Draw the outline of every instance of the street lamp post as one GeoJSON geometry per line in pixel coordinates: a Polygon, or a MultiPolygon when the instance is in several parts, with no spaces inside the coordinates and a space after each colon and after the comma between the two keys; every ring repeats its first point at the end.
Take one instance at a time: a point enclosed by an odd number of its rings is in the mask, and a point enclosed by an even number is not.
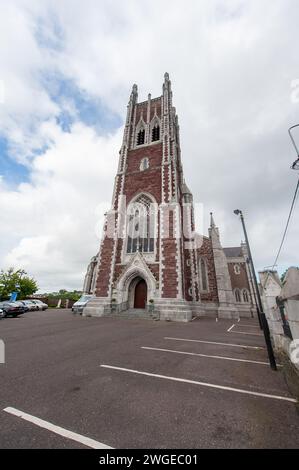
{"type": "MultiPolygon", "coordinates": [[[[246,260],[246,262],[248,266],[249,280],[250,286],[252,290],[254,300],[254,304],[255,304],[257,310],[260,327],[262,330],[261,322],[259,314],[259,310],[257,302],[256,294],[255,289],[253,282],[251,270],[251,267],[249,257],[247,257],[246,260]]],[[[251,312],[251,317],[253,317],[253,312],[251,312]]]]}
{"type": "Polygon", "coordinates": [[[269,328],[266,316],[263,310],[263,307],[259,290],[252,257],[248,238],[243,215],[242,211],[238,209],[234,210],[235,215],[240,215],[240,217],[248,250],[249,260],[251,267],[252,275],[254,283],[257,299],[257,306],[259,322],[264,334],[265,341],[267,348],[270,365],[273,370],[277,370],[275,358],[271,341],[269,328]]]}
{"type": "Polygon", "coordinates": [[[299,151],[294,138],[292,135],[291,131],[295,128],[299,127],[299,124],[297,124],[292,126],[288,129],[288,131],[289,135],[295,149],[297,156],[297,158],[293,163],[291,167],[292,169],[297,170],[299,169],[299,151]]]}

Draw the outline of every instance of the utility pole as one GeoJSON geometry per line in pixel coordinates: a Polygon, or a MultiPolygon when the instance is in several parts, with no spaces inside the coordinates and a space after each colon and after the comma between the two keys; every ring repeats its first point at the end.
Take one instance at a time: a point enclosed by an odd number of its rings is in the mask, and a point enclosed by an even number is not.
{"type": "Polygon", "coordinates": [[[269,328],[268,323],[266,316],[264,312],[259,289],[256,276],[252,257],[249,242],[245,225],[244,217],[242,211],[238,209],[234,210],[235,215],[240,215],[240,217],[244,233],[245,239],[247,245],[249,261],[251,267],[252,275],[254,283],[257,299],[257,306],[259,322],[261,327],[263,331],[269,359],[271,368],[274,370],[277,370],[275,358],[271,341],[269,328]]]}
{"type": "MultiPolygon", "coordinates": [[[[256,295],[255,290],[255,286],[254,288],[253,282],[251,270],[251,267],[249,257],[247,257],[246,260],[246,264],[248,265],[249,281],[252,290],[254,301],[254,303],[256,307],[258,315],[259,323],[260,321],[259,312],[256,295]]],[[[251,317],[253,317],[253,313],[251,313],[251,317]]],[[[261,324],[260,322],[260,327],[262,330],[261,324]]],[[[252,296],[251,297],[252,299],[252,296]]]]}

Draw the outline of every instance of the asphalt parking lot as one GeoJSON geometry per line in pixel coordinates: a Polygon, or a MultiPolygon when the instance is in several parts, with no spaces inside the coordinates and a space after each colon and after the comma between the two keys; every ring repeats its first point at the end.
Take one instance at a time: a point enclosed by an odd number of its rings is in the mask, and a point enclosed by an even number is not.
{"type": "Polygon", "coordinates": [[[288,390],[281,369],[274,373],[269,367],[263,339],[255,319],[243,319],[239,322],[228,320],[201,319],[188,323],[162,322],[108,318],[87,318],[73,315],[70,310],[50,310],[43,312],[32,312],[15,319],[9,318],[0,321],[0,338],[5,342],[5,363],[0,365],[0,448],[156,448],[299,448],[299,423],[298,406],[288,390]]]}

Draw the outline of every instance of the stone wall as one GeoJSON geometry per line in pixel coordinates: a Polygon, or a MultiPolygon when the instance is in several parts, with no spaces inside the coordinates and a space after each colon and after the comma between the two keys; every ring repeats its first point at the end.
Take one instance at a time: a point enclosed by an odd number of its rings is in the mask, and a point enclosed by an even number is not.
{"type": "Polygon", "coordinates": [[[288,299],[285,303],[285,310],[287,318],[290,328],[293,339],[299,341],[299,299],[288,299]]]}
{"type": "Polygon", "coordinates": [[[110,278],[111,270],[111,265],[113,253],[113,238],[106,237],[103,242],[100,259],[99,262],[97,279],[96,286],[96,296],[101,297],[106,297],[108,294],[110,278]]]}
{"type": "Polygon", "coordinates": [[[294,368],[299,372],[299,270],[296,268],[289,268],[285,277],[284,284],[281,285],[277,272],[268,273],[264,272],[260,273],[262,299],[263,305],[268,322],[272,341],[275,349],[278,354],[283,353],[291,360],[294,368]],[[296,355],[297,362],[293,360],[296,355]],[[297,352],[294,355],[294,347],[297,352]],[[282,320],[284,315],[285,321],[282,320]]]}
{"type": "Polygon", "coordinates": [[[203,302],[218,302],[217,284],[216,277],[214,262],[213,249],[211,241],[209,237],[203,237],[202,246],[198,250],[198,255],[204,257],[207,263],[208,277],[208,292],[201,292],[200,297],[203,302]]]}

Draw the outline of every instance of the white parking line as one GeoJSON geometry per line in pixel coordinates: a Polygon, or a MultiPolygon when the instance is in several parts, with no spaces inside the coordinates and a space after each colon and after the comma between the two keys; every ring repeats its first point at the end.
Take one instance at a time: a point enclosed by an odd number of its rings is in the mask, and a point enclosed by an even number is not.
{"type": "Polygon", "coordinates": [[[263,336],[263,334],[259,333],[254,333],[239,331],[234,330],[234,331],[230,333],[239,334],[249,335],[258,336],[263,336]]]}
{"type": "Polygon", "coordinates": [[[241,324],[236,326],[241,326],[255,328],[259,328],[260,329],[259,325],[251,325],[240,323],[241,324]]]}
{"type": "Polygon", "coordinates": [[[114,366],[102,364],[100,366],[104,368],[112,369],[126,372],[148,376],[173,381],[192,384],[206,387],[219,389],[229,391],[236,392],[242,394],[275,399],[286,401],[294,403],[297,403],[297,400],[289,397],[268,394],[259,392],[255,392],[242,389],[239,389],[231,387],[214,384],[192,380],[175,377],[168,376],[157,374],[141,371],[114,366]]]}
{"type": "Polygon", "coordinates": [[[235,324],[234,324],[226,331],[229,332],[234,328],[235,324]]]}
{"type": "Polygon", "coordinates": [[[219,342],[208,341],[202,340],[189,339],[170,337],[164,337],[164,339],[169,340],[182,341],[191,342],[195,342],[207,344],[211,344],[224,346],[237,347],[248,349],[261,350],[265,349],[264,347],[256,346],[252,346],[236,344],[227,343],[219,342]]]}
{"type": "Polygon", "coordinates": [[[111,447],[87,437],[73,432],[60,427],[41,419],[21,411],[12,407],[6,407],[3,411],[9,413],[34,424],[66,438],[73,440],[93,449],[113,449],[111,447]]]}
{"type": "Polygon", "coordinates": [[[268,367],[269,363],[267,362],[257,361],[245,359],[232,358],[230,357],[214,355],[209,355],[198,353],[180,351],[167,349],[150,347],[141,347],[141,349],[151,350],[155,351],[168,352],[187,355],[203,357],[210,358],[226,360],[233,361],[249,363],[265,365],[267,365],[268,367]]]}

